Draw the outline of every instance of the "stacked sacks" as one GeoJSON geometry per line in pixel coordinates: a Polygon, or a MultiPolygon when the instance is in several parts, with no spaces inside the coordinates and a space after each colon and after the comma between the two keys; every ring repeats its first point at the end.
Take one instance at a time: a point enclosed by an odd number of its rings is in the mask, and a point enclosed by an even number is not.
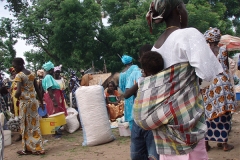
{"type": "Polygon", "coordinates": [[[105,99],[104,94],[104,90],[102,86],[98,85],[93,85],[95,86],[82,86],[77,89],[75,93],[76,97],[79,114],[83,131],[83,140],[84,140],[82,144],[84,146],[92,146],[106,143],[114,140],[114,137],[111,130],[107,112],[105,99]]]}

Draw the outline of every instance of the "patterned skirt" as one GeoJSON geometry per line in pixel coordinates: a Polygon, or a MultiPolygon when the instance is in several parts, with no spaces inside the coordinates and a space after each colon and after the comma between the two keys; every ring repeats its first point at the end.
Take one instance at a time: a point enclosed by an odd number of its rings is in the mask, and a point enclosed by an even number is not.
{"type": "Polygon", "coordinates": [[[223,142],[227,142],[228,140],[228,135],[231,129],[231,120],[232,116],[231,112],[227,112],[227,113],[223,115],[212,120],[206,120],[207,125],[208,129],[207,134],[205,138],[206,141],[212,141],[223,142]]]}

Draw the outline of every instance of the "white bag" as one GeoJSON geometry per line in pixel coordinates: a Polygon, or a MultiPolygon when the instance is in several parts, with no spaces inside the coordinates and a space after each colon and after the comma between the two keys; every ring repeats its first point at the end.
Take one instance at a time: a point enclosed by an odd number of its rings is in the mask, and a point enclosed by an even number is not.
{"type": "Polygon", "coordinates": [[[64,129],[68,132],[71,133],[75,132],[80,126],[79,122],[77,118],[78,112],[73,108],[68,108],[67,110],[68,116],[66,118],[66,125],[64,125],[64,129]]]}
{"type": "Polygon", "coordinates": [[[98,85],[93,85],[95,86],[82,86],[77,89],[75,93],[76,97],[77,104],[80,116],[81,123],[83,131],[83,140],[84,140],[82,144],[84,146],[92,146],[106,143],[114,140],[115,139],[112,133],[108,116],[107,111],[106,104],[104,96],[104,90],[102,86],[98,85]]]}
{"type": "Polygon", "coordinates": [[[4,121],[5,117],[3,113],[0,113],[0,121],[2,128],[4,125],[4,121]]]}

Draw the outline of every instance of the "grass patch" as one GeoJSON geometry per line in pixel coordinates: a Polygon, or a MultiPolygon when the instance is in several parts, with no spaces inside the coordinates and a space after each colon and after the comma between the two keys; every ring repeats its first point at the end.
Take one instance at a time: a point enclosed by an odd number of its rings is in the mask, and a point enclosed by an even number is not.
{"type": "Polygon", "coordinates": [[[68,136],[62,136],[62,139],[67,140],[69,142],[76,142],[76,140],[77,142],[76,137],[71,136],[67,135],[68,136]]]}

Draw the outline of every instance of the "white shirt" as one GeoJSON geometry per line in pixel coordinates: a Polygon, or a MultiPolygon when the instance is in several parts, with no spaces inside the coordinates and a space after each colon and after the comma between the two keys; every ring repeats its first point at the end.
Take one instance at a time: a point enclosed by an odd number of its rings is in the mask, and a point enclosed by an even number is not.
{"type": "Polygon", "coordinates": [[[167,68],[175,64],[185,62],[189,62],[191,66],[195,68],[196,75],[202,79],[208,81],[208,82],[212,81],[215,77],[217,75],[222,72],[223,72],[223,69],[221,65],[216,57],[211,50],[204,37],[197,29],[193,28],[187,28],[185,29],[179,29],[170,34],[162,46],[158,49],[154,47],[153,46],[152,51],[155,51],[161,54],[163,58],[164,62],[164,68],[167,68]]]}

